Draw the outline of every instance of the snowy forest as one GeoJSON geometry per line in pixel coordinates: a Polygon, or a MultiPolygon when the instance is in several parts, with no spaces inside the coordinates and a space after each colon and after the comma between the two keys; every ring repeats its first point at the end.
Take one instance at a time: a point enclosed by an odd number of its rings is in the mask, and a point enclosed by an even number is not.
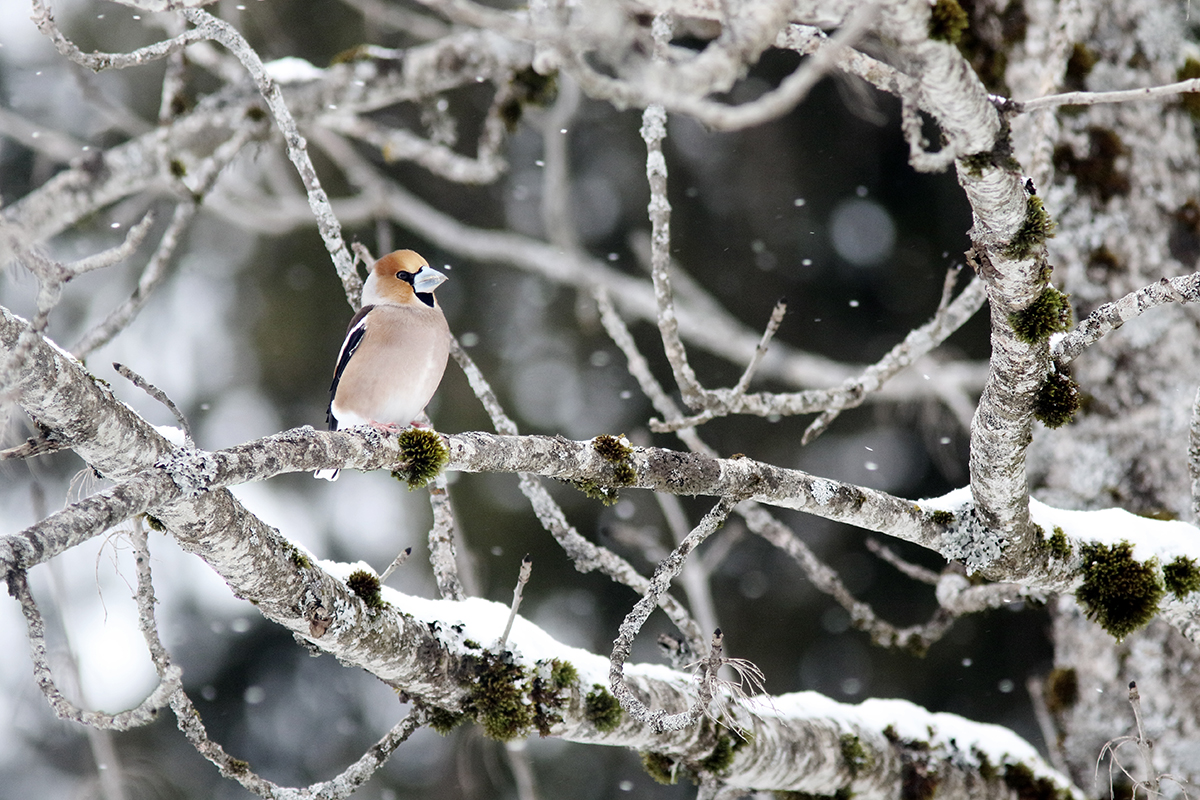
{"type": "Polygon", "coordinates": [[[1200,9],[1178,0],[4,0],[0,15],[0,465],[0,798],[762,798],[1063,800],[1196,797],[1200,763],[1200,9]],[[446,372],[419,425],[395,435],[366,425],[327,431],[330,380],[373,263],[395,250],[414,250],[447,279],[436,291],[451,334],[446,372]]]}

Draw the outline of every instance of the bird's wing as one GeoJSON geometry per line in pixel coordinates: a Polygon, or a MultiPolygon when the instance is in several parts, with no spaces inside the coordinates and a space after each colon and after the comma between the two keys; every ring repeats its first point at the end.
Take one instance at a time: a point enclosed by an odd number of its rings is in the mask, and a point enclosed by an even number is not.
{"type": "Polygon", "coordinates": [[[327,409],[327,421],[330,430],[337,430],[337,421],[332,412],[332,403],[337,391],[340,379],[348,363],[361,342],[366,330],[366,319],[368,314],[375,306],[369,305],[360,309],[352,319],[348,327],[347,333],[340,351],[335,371],[330,388],[330,400],[327,409]]]}

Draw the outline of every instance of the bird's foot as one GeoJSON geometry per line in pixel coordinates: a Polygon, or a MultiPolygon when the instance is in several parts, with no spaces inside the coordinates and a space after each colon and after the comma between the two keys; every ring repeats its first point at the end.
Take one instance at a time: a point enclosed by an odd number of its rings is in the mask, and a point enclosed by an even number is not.
{"type": "Polygon", "coordinates": [[[404,429],[405,426],[394,423],[381,423],[374,421],[370,421],[368,424],[373,428],[385,434],[397,434],[404,429]]]}

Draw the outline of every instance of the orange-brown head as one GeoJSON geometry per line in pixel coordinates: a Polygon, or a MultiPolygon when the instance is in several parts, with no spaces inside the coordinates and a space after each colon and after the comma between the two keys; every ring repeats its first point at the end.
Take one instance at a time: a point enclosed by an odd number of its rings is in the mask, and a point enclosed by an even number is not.
{"type": "Polygon", "coordinates": [[[434,289],[447,279],[445,275],[433,269],[423,257],[411,250],[399,250],[384,256],[376,261],[364,284],[362,295],[362,305],[409,305],[424,301],[426,305],[436,306],[432,296],[434,289]],[[428,295],[430,299],[418,298],[418,294],[428,295]]]}

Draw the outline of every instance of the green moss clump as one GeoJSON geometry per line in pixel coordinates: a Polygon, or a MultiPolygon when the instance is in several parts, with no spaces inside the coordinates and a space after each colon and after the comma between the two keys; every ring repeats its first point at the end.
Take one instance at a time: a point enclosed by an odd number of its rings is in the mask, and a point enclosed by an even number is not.
{"type": "Polygon", "coordinates": [[[365,570],[356,570],[350,574],[346,581],[346,585],[360,598],[369,609],[376,610],[382,609],[385,605],[380,590],[380,582],[378,576],[365,570]]]}
{"type": "Polygon", "coordinates": [[[552,684],[558,689],[568,688],[578,681],[578,674],[576,669],[570,662],[553,659],[551,663],[551,671],[550,675],[552,684]]]}
{"type": "Polygon", "coordinates": [[[1074,176],[1078,189],[1093,193],[1103,204],[1115,196],[1128,194],[1132,186],[1128,173],[1116,167],[1117,160],[1129,152],[1117,133],[1107,128],[1093,126],[1088,129],[1089,150],[1085,157],[1078,157],[1070,144],[1063,143],[1054,148],[1053,161],[1056,171],[1074,176]]]}
{"type": "Polygon", "coordinates": [[[1056,226],[1046,211],[1040,198],[1035,195],[1027,198],[1026,216],[1021,226],[1001,252],[1007,259],[1022,260],[1030,257],[1036,248],[1044,243],[1046,239],[1052,237],[1056,226]]]}
{"type": "Polygon", "coordinates": [[[1047,286],[1026,308],[1009,314],[1008,320],[1018,338],[1027,344],[1034,345],[1044,341],[1054,332],[1062,332],[1068,330],[1072,323],[1072,312],[1068,297],[1051,286],[1047,286]]]}
{"type": "MultiPolygon", "coordinates": [[[[1177,80],[1181,81],[1200,78],[1200,61],[1189,57],[1183,66],[1177,72],[1177,80]]],[[[1180,96],[1181,106],[1191,114],[1194,119],[1200,120],[1200,93],[1187,93],[1180,96]]]]}
{"type": "Polygon", "coordinates": [[[1081,549],[1083,583],[1076,592],[1076,597],[1083,606],[1087,617],[1100,625],[1111,635],[1120,640],[1147,624],[1157,613],[1164,590],[1157,574],[1157,565],[1154,558],[1147,562],[1139,562],[1133,558],[1131,546],[1126,540],[1111,546],[1095,543],[1083,544],[1081,549]]]}
{"type": "Polygon", "coordinates": [[[732,764],[735,750],[733,738],[728,734],[723,732],[718,734],[716,743],[711,753],[699,762],[699,766],[705,771],[717,775],[725,773],[732,764]]]}
{"type": "Polygon", "coordinates": [[[457,727],[470,719],[467,714],[451,711],[433,706],[427,712],[427,721],[429,726],[442,736],[447,736],[457,727]]]}
{"type": "Polygon", "coordinates": [[[619,484],[626,485],[634,483],[637,477],[636,472],[630,462],[633,454],[633,449],[622,442],[620,438],[609,435],[600,435],[593,440],[592,446],[597,453],[614,467],[614,477],[619,484]]]}
{"type": "Polygon", "coordinates": [[[873,763],[870,755],[863,746],[858,736],[851,734],[843,734],[839,740],[840,748],[842,756],[852,777],[857,777],[861,770],[870,769],[873,763]]]}
{"type": "Polygon", "coordinates": [[[931,518],[933,522],[940,525],[947,526],[954,524],[955,520],[955,517],[953,513],[945,510],[936,510],[931,513],[931,518]]]}
{"type": "Polygon", "coordinates": [[[1055,526],[1047,545],[1052,555],[1064,560],[1070,557],[1072,550],[1065,533],[1061,527],[1055,526]]]}
{"type": "Polygon", "coordinates": [[[978,771],[981,778],[985,781],[989,782],[999,777],[999,773],[995,765],[992,764],[987,754],[983,751],[977,748],[972,748],[972,754],[978,762],[978,771]]]}
{"type": "Polygon", "coordinates": [[[957,44],[960,40],[969,23],[968,15],[957,0],[937,0],[931,11],[929,27],[929,35],[931,39],[957,44]]]}
{"type": "Polygon", "coordinates": [[[290,559],[294,566],[303,569],[307,569],[312,567],[312,563],[308,556],[298,549],[299,548],[292,547],[290,551],[290,559]]]}
{"type": "Polygon", "coordinates": [[[676,783],[675,768],[675,761],[665,754],[647,751],[640,754],[643,768],[650,777],[656,782],[663,785],[672,785],[676,783]]]}
{"type": "Polygon", "coordinates": [[[598,731],[605,733],[613,731],[620,725],[623,715],[623,711],[617,699],[603,686],[597,683],[593,685],[593,690],[585,696],[585,717],[598,731]]]}
{"type": "Polygon", "coordinates": [[[901,800],[931,800],[934,796],[940,783],[940,777],[927,763],[919,762],[910,762],[902,764],[901,775],[901,800]]]}
{"type": "Polygon", "coordinates": [[[439,475],[449,461],[449,451],[439,434],[429,429],[413,427],[405,430],[399,435],[398,440],[403,466],[392,474],[396,479],[405,481],[411,490],[424,486],[439,475]]]}
{"type": "Polygon", "coordinates": [[[1084,91],[1086,87],[1086,79],[1099,60],[1095,52],[1082,43],[1078,42],[1074,44],[1066,66],[1063,88],[1067,91],[1084,91]]]}
{"type": "Polygon", "coordinates": [[[259,105],[255,104],[250,106],[246,109],[245,116],[252,121],[259,122],[266,120],[268,116],[267,111],[259,105]]]}
{"type": "Polygon", "coordinates": [[[1067,711],[1077,703],[1079,698],[1078,674],[1073,667],[1061,667],[1053,669],[1047,678],[1045,688],[1045,700],[1047,709],[1052,713],[1057,714],[1067,711]]]}
{"type": "Polygon", "coordinates": [[[559,711],[570,700],[570,692],[564,691],[577,681],[577,672],[571,664],[554,659],[550,662],[548,673],[544,664],[539,664],[538,675],[533,678],[530,694],[534,709],[533,719],[540,736],[545,737],[549,736],[554,725],[562,722],[563,718],[559,711]]]}
{"type": "Polygon", "coordinates": [[[499,114],[510,133],[515,130],[523,115],[524,109],[527,105],[546,106],[554,102],[557,95],[557,71],[547,75],[542,75],[529,66],[514,73],[509,85],[509,97],[500,107],[499,114]]]}
{"type": "Polygon", "coordinates": [[[156,517],[148,513],[144,515],[147,524],[151,529],[157,532],[165,532],[167,529],[164,523],[156,517]]]}
{"type": "Polygon", "coordinates": [[[602,486],[591,481],[583,480],[571,480],[566,481],[590,499],[599,501],[606,506],[614,506],[619,499],[619,491],[613,488],[602,486]]]}
{"type": "Polygon", "coordinates": [[[533,723],[533,707],[526,702],[525,691],[526,676],[520,667],[502,659],[494,657],[480,660],[478,674],[467,703],[468,708],[476,717],[487,736],[498,741],[507,742],[528,732],[533,723]]]}
{"type": "Polygon", "coordinates": [[[179,159],[171,159],[169,163],[169,169],[172,175],[177,178],[181,178],[187,176],[187,168],[183,161],[179,159]]]}
{"type": "Polygon", "coordinates": [[[370,46],[365,44],[359,44],[335,54],[330,61],[330,66],[346,63],[351,63],[370,59],[370,46]]]}
{"type": "Polygon", "coordinates": [[[1068,375],[1057,371],[1051,373],[1039,388],[1034,398],[1033,409],[1034,417],[1049,428],[1058,428],[1072,421],[1080,405],[1080,393],[1078,384],[1068,375]]]}
{"type": "Polygon", "coordinates": [[[890,743],[895,744],[900,741],[900,736],[893,725],[889,724],[884,728],[882,732],[884,736],[890,743]]]}
{"type": "Polygon", "coordinates": [[[244,776],[250,772],[250,766],[247,761],[235,758],[231,758],[225,765],[226,769],[231,776],[244,776]]]}
{"type": "Polygon", "coordinates": [[[1184,556],[1179,556],[1163,566],[1163,571],[1165,588],[1178,599],[1182,600],[1189,594],[1200,590],[1200,571],[1195,560],[1184,556]]]}
{"type": "Polygon", "coordinates": [[[1072,794],[1067,790],[1061,789],[1049,778],[1035,776],[1030,768],[1024,764],[1019,762],[1005,766],[1004,779],[1007,786],[1017,793],[1018,800],[1070,800],[1072,794]]]}

